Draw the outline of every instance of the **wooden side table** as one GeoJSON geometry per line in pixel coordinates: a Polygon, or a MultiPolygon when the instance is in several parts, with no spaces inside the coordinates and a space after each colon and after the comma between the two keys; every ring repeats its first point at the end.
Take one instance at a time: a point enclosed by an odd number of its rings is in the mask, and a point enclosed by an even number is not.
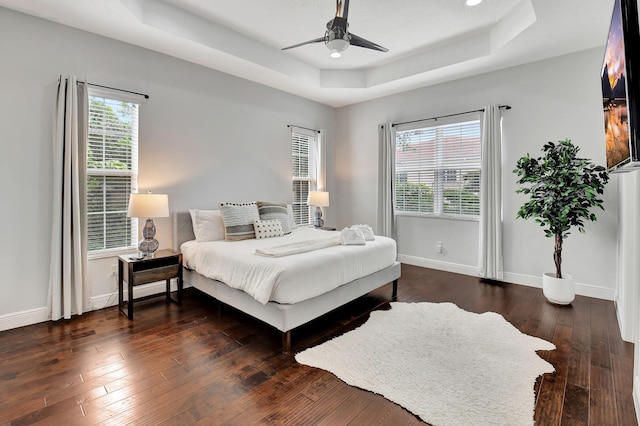
{"type": "Polygon", "coordinates": [[[166,300],[180,305],[182,301],[183,283],[182,253],[167,249],[165,250],[158,250],[152,258],[137,259],[134,255],[120,255],[118,258],[118,275],[119,309],[129,320],[133,320],[133,287],[138,285],[165,280],[166,280],[166,300]],[[177,278],[177,299],[171,297],[170,283],[172,278],[177,278]],[[127,280],[128,290],[128,298],[126,309],[123,294],[123,282],[127,280]]]}

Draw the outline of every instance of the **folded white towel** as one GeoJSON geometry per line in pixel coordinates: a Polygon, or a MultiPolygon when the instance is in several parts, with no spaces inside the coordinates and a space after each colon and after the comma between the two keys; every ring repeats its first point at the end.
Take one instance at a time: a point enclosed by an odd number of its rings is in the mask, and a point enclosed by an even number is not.
{"type": "Polygon", "coordinates": [[[357,229],[346,228],[341,231],[340,237],[343,245],[365,245],[366,243],[365,237],[361,231],[357,229]]]}
{"type": "Polygon", "coordinates": [[[362,224],[351,225],[351,229],[355,229],[361,231],[366,241],[374,241],[375,239],[373,231],[371,226],[370,225],[362,224]]]}
{"type": "Polygon", "coordinates": [[[313,251],[322,249],[333,246],[341,245],[341,240],[336,237],[332,237],[328,238],[298,242],[254,250],[257,255],[268,257],[281,257],[313,251]]]}

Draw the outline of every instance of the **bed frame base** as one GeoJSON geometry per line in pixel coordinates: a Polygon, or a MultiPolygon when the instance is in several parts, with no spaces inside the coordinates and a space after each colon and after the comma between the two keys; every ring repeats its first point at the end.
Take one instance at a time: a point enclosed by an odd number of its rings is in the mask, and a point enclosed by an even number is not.
{"type": "MultiPolygon", "coordinates": [[[[282,354],[288,354],[291,350],[291,330],[282,332],[282,354]]],[[[392,300],[395,301],[397,300],[398,279],[394,279],[392,283],[392,300]]]]}
{"type": "Polygon", "coordinates": [[[289,353],[291,350],[291,330],[283,332],[282,333],[282,353],[285,354],[289,353]]]}
{"type": "MultiPolygon", "coordinates": [[[[324,294],[293,304],[282,304],[271,302],[263,305],[241,290],[234,289],[218,281],[210,279],[188,269],[184,270],[183,279],[185,287],[192,286],[222,303],[228,305],[272,326],[282,333],[282,340],[283,352],[291,352],[291,330],[296,328],[389,283],[393,282],[392,299],[396,301],[398,280],[401,274],[401,264],[396,261],[391,266],[369,275],[340,286],[324,294]]],[[[189,212],[178,212],[173,214],[173,245],[174,249],[180,250],[180,245],[184,242],[195,239],[192,228],[191,219],[189,212]]]]}

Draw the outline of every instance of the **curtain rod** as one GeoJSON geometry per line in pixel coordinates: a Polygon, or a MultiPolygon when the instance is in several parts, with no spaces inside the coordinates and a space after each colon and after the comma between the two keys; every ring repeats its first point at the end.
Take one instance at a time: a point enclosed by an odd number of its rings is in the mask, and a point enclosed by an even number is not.
{"type": "Polygon", "coordinates": [[[320,130],[308,128],[300,126],[287,124],[287,126],[288,128],[295,127],[311,131],[319,133],[321,133],[321,131],[320,130]]]}
{"type": "MultiPolygon", "coordinates": [[[[390,126],[395,127],[399,125],[415,123],[416,122],[432,120],[437,120],[441,118],[444,118],[456,116],[463,115],[476,112],[484,112],[484,108],[480,109],[463,112],[433,117],[403,122],[397,123],[392,123],[390,126]]],[[[498,108],[508,110],[512,108],[510,105],[500,105],[498,108]]]]}
{"type": "MultiPolygon", "coordinates": [[[[113,90],[119,91],[121,92],[133,94],[137,95],[142,96],[146,99],[149,99],[149,95],[142,93],[127,90],[106,86],[92,83],[85,83],[90,86],[98,87],[113,90]]],[[[84,83],[86,82],[78,81],[78,84],[86,84],[84,83]]]]}

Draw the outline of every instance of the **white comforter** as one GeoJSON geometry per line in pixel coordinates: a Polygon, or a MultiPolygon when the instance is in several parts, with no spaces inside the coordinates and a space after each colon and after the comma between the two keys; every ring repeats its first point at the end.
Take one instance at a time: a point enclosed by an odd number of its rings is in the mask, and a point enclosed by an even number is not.
{"type": "Polygon", "coordinates": [[[256,255],[254,250],[292,243],[338,236],[340,232],[319,230],[311,228],[298,228],[288,235],[273,238],[245,240],[241,241],[187,242],[181,246],[185,266],[209,278],[220,281],[234,288],[244,291],[263,304],[272,301],[280,303],[292,304],[317,296],[356,279],[373,273],[392,265],[397,257],[396,242],[390,238],[376,236],[374,241],[367,241],[365,245],[335,246],[309,252],[284,257],[272,258],[256,255]]]}

